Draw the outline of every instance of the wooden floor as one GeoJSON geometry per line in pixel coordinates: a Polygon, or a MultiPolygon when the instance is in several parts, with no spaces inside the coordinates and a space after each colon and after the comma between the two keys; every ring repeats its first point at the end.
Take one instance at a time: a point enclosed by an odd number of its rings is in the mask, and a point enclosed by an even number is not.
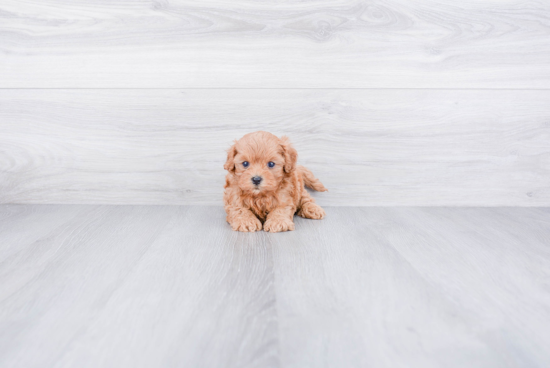
{"type": "Polygon", "coordinates": [[[550,359],[550,208],[433,208],[331,207],[324,221],[296,219],[296,231],[278,234],[232,232],[226,224],[222,207],[54,205],[0,205],[0,367],[444,367],[549,367],[550,359]]]}

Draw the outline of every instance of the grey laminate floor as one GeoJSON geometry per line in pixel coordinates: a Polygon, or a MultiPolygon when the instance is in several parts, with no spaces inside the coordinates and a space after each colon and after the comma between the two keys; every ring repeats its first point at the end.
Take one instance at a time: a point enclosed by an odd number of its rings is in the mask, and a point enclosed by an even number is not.
{"type": "Polygon", "coordinates": [[[0,367],[11,367],[475,367],[550,367],[550,209],[538,208],[328,208],[326,221],[296,219],[296,231],[280,234],[232,232],[225,223],[221,207],[41,205],[0,205],[0,367]]]}

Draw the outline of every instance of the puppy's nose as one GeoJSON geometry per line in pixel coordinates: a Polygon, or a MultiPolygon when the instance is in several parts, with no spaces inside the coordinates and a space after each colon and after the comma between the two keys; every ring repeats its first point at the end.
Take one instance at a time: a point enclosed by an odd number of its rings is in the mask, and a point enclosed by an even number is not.
{"type": "Polygon", "coordinates": [[[251,179],[254,185],[259,185],[261,183],[262,179],[260,176],[254,176],[256,177],[252,177],[252,179],[251,179]]]}

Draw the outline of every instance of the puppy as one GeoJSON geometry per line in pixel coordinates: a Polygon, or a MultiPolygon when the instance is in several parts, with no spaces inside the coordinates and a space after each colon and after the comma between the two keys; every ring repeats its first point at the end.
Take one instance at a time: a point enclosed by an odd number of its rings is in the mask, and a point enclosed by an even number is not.
{"type": "Polygon", "coordinates": [[[296,165],[298,153],[291,145],[288,138],[284,136],[280,139],[271,133],[260,131],[245,135],[229,149],[224,169],[228,171],[224,188],[224,202],[227,219],[234,231],[252,232],[263,229],[269,232],[278,232],[294,230],[293,218],[295,213],[302,217],[312,219],[321,219],[325,217],[325,212],[314,200],[305,189],[304,184],[315,191],[328,191],[321,182],[305,167],[296,165]]]}

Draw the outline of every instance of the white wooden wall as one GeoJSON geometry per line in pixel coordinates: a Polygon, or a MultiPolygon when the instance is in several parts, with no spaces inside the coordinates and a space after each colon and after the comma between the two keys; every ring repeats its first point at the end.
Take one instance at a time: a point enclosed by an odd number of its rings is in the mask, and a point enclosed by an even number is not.
{"type": "Polygon", "coordinates": [[[325,205],[497,205],[550,206],[550,1],[489,0],[485,1],[415,0],[361,1],[331,0],[294,1],[220,0],[185,1],[105,0],[1,0],[0,5],[0,203],[221,204],[225,153],[232,140],[250,131],[263,130],[289,135],[299,150],[299,162],[311,168],[330,190],[316,196],[325,205]]]}

